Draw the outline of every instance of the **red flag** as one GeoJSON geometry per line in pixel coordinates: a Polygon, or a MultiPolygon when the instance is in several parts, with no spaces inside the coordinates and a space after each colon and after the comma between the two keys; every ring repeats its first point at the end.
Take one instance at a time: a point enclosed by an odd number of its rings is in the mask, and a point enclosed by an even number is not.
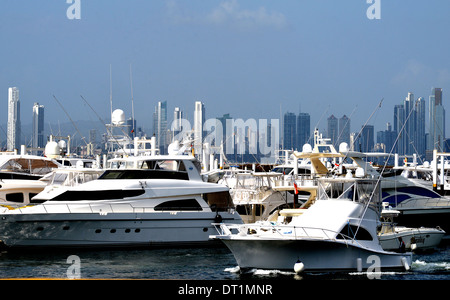
{"type": "Polygon", "coordinates": [[[298,192],[298,189],[296,184],[294,181],[294,187],[295,193],[297,196],[298,192]]]}

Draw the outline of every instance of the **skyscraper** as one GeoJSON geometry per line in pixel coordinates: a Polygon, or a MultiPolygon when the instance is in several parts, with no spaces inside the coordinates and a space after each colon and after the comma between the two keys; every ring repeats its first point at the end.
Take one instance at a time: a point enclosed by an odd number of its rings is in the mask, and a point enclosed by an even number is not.
{"type": "Polygon", "coordinates": [[[405,154],[405,146],[404,141],[406,140],[402,137],[406,134],[404,130],[405,116],[405,112],[404,105],[395,105],[394,110],[394,131],[398,134],[398,138],[396,148],[398,154],[403,155],[405,154]]]}
{"type": "Polygon", "coordinates": [[[166,148],[167,120],[167,101],[160,101],[155,108],[153,119],[153,128],[156,139],[156,144],[158,149],[160,150],[160,154],[166,154],[166,148]]]}
{"type": "MultiPolygon", "coordinates": [[[[35,148],[44,148],[44,107],[43,105],[39,105],[39,103],[34,103],[33,108],[33,116],[32,121],[33,119],[32,130],[32,147],[35,148]]],[[[33,152],[37,153],[39,152],[35,151],[33,152]]]]}
{"type": "Polygon", "coordinates": [[[194,114],[194,150],[196,155],[201,155],[202,153],[202,146],[204,135],[203,129],[203,125],[205,122],[205,108],[204,104],[200,101],[195,101],[194,114]]]}
{"type": "Polygon", "coordinates": [[[327,120],[327,136],[330,140],[332,145],[336,146],[336,144],[338,140],[339,131],[338,124],[338,119],[333,115],[331,115],[327,120]]]}
{"type": "Polygon", "coordinates": [[[363,152],[372,152],[374,148],[374,126],[372,125],[365,125],[362,129],[360,140],[360,151],[363,152]]]}
{"type": "Polygon", "coordinates": [[[297,118],[297,140],[298,150],[302,152],[303,145],[307,143],[312,144],[312,141],[309,141],[310,135],[311,135],[310,124],[310,115],[307,113],[300,113],[297,118]]]}
{"type": "Polygon", "coordinates": [[[20,113],[19,91],[17,87],[11,87],[8,91],[8,113],[7,136],[7,150],[12,151],[15,149],[19,149],[20,147],[21,128],[20,113]]]}
{"type": "Polygon", "coordinates": [[[283,134],[284,142],[284,149],[288,150],[292,150],[297,149],[297,129],[296,120],[297,118],[295,114],[290,112],[286,112],[284,116],[284,130],[283,134]]]}
{"type": "Polygon", "coordinates": [[[182,130],[182,125],[183,113],[180,109],[179,107],[175,107],[174,112],[173,122],[172,125],[172,129],[174,132],[178,132],[182,130]]]}
{"type": "Polygon", "coordinates": [[[425,101],[423,97],[419,97],[416,102],[416,141],[415,147],[417,150],[418,154],[424,157],[426,153],[426,144],[425,121],[425,112],[426,110],[425,105],[425,101]]]}
{"type": "Polygon", "coordinates": [[[345,115],[339,119],[339,138],[337,142],[337,146],[344,142],[348,144],[350,147],[350,119],[345,115]]]}
{"type": "Polygon", "coordinates": [[[397,135],[397,132],[392,130],[392,125],[388,122],[386,125],[386,130],[377,132],[377,143],[381,145],[381,144],[384,145],[383,150],[383,152],[390,153],[397,153],[396,148],[395,146],[394,148],[394,143],[396,139],[397,135]]]}
{"type": "Polygon", "coordinates": [[[405,117],[405,127],[404,129],[405,133],[402,137],[405,150],[405,154],[411,154],[415,153],[414,148],[415,139],[416,125],[416,120],[414,100],[414,94],[409,92],[407,96],[404,101],[405,117]]]}
{"type": "Polygon", "coordinates": [[[432,93],[429,97],[429,110],[430,130],[428,146],[428,150],[436,149],[439,151],[444,151],[445,129],[445,110],[442,104],[442,88],[433,88],[432,93]]]}

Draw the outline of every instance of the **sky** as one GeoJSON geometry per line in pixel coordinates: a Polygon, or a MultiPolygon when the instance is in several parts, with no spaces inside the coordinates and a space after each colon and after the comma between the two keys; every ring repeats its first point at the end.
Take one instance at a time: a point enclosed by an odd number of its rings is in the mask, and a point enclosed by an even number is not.
{"type": "Polygon", "coordinates": [[[192,120],[195,100],[205,102],[206,118],[216,118],[228,113],[235,119],[278,119],[286,112],[308,112],[311,116],[311,126],[326,129],[326,119],[332,114],[339,118],[345,114],[351,118],[351,131],[358,131],[364,123],[374,125],[376,131],[385,129],[385,122],[392,122],[394,106],[402,103],[409,91],[427,100],[433,87],[442,87],[444,108],[450,113],[450,47],[450,1],[440,0],[188,0],[0,0],[0,102],[4,108],[0,110],[0,124],[6,124],[8,87],[19,87],[22,124],[31,124],[33,102],[45,105],[45,123],[67,122],[68,118],[56,101],[55,96],[73,120],[97,120],[96,113],[109,123],[111,88],[113,109],[123,109],[127,118],[132,116],[132,101],[138,126],[151,129],[153,111],[158,101],[167,101],[169,122],[177,105],[183,110],[186,118],[192,120]],[[380,19],[367,18],[373,7],[380,19]],[[95,113],[86,105],[81,96],[91,105],[95,113]],[[78,12],[79,19],[73,17],[78,12]]]}

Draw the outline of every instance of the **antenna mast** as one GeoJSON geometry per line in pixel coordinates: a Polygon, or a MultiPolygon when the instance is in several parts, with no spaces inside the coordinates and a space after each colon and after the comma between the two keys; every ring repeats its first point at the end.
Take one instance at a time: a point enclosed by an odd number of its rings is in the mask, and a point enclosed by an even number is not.
{"type": "Polygon", "coordinates": [[[134,108],[133,89],[132,76],[132,72],[131,63],[130,65],[130,79],[131,93],[132,111],[132,133],[135,133],[135,125],[134,108]]]}
{"type": "Polygon", "coordinates": [[[112,106],[112,67],[110,63],[110,109],[111,123],[112,125],[112,111],[113,113],[112,106]]]}

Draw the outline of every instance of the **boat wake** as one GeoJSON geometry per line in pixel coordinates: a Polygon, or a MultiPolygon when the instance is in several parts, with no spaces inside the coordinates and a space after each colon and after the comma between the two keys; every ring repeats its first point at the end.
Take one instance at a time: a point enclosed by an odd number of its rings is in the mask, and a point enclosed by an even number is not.
{"type": "MultiPolygon", "coordinates": [[[[282,275],[287,276],[295,275],[294,271],[291,272],[287,271],[275,270],[255,269],[251,269],[244,272],[248,275],[261,276],[269,276],[267,277],[282,275]]],[[[235,266],[237,267],[225,268],[224,270],[225,272],[234,273],[240,273],[241,271],[239,266],[235,266]]]]}
{"type": "Polygon", "coordinates": [[[419,260],[415,260],[412,265],[412,269],[415,271],[424,272],[433,272],[446,271],[450,271],[450,262],[427,262],[419,260]]]}
{"type": "MultiPolygon", "coordinates": [[[[412,262],[411,269],[408,271],[398,271],[368,272],[351,272],[344,274],[327,273],[311,274],[307,277],[321,278],[323,277],[327,278],[330,276],[337,279],[343,277],[350,278],[346,276],[354,277],[369,276],[368,278],[386,278],[384,279],[394,278],[412,275],[415,279],[416,276],[425,276],[428,274],[440,274],[444,275],[450,272],[450,261],[439,261],[429,262],[417,259],[412,262]]],[[[275,270],[251,269],[246,271],[240,275],[245,275],[261,277],[270,277],[274,278],[278,277],[291,276],[295,278],[297,274],[293,271],[291,272],[287,271],[275,270]]],[[[235,274],[241,273],[239,266],[234,267],[226,268],[223,271],[235,274]]]]}

